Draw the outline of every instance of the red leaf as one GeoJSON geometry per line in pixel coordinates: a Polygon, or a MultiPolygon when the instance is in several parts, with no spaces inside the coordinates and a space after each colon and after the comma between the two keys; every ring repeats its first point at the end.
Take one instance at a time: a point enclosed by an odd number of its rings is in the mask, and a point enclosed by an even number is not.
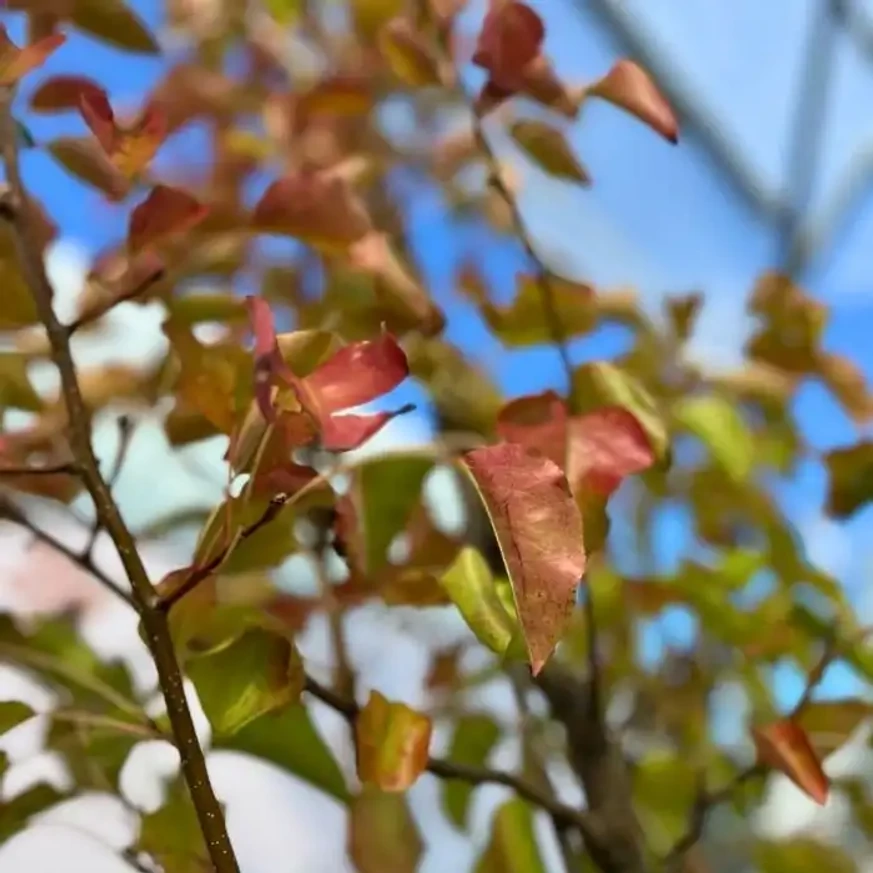
{"type": "Polygon", "coordinates": [[[488,71],[490,80],[500,89],[514,92],[522,89],[524,68],[540,54],[545,32],[544,24],[538,14],[526,4],[512,0],[492,0],[489,10],[485,17],[473,58],[474,63],[488,71]]]}
{"type": "Polygon", "coordinates": [[[830,784],[809,738],[803,728],[795,722],[786,719],[751,729],[759,762],[783,773],[814,801],[820,805],[824,805],[828,797],[830,784]]]}
{"type": "Polygon", "coordinates": [[[277,381],[297,385],[298,381],[282,359],[278,346],[272,312],[266,301],[259,297],[247,296],[246,300],[255,340],[254,392],[257,404],[265,420],[271,422],[276,421],[276,411],[273,405],[272,390],[277,381]]]}
{"type": "Polygon", "coordinates": [[[366,235],[373,228],[370,219],[362,202],[344,178],[323,172],[299,171],[275,182],[267,189],[255,208],[252,220],[256,229],[264,232],[288,234],[317,247],[343,250],[366,235]]]}
{"type": "Polygon", "coordinates": [[[94,90],[88,89],[80,94],[80,111],[86,123],[116,168],[129,178],[136,176],[148,166],[166,137],[168,129],[166,116],[156,103],[150,103],[133,124],[124,127],[118,124],[106,92],[101,89],[94,90]]]}
{"type": "Polygon", "coordinates": [[[655,455],[645,430],[631,413],[621,407],[607,407],[571,420],[570,429],[570,454],[568,476],[572,482],[584,482],[587,487],[604,496],[610,495],[620,484],[625,477],[648,469],[655,462],[655,455]]]}
{"type": "Polygon", "coordinates": [[[284,464],[271,467],[265,470],[259,469],[255,475],[252,492],[254,495],[271,497],[280,493],[291,495],[295,494],[318,477],[318,472],[310,467],[289,461],[284,464]]]}
{"type": "Polygon", "coordinates": [[[307,390],[317,398],[319,409],[325,414],[367,403],[397,387],[407,376],[409,371],[406,356],[394,338],[386,332],[375,340],[352,343],[339,350],[304,380],[307,390]]]}
{"type": "Polygon", "coordinates": [[[573,607],[575,591],[581,580],[586,565],[581,515],[562,471],[551,459],[531,454],[521,445],[506,443],[470,451],[464,458],[489,514],[510,578],[520,622],[528,649],[533,674],[540,671],[559,640],[573,607]]]}
{"type": "Polygon", "coordinates": [[[8,36],[8,32],[5,26],[0,23],[0,85],[6,86],[15,84],[25,75],[34,69],[41,66],[49,56],[66,41],[66,35],[59,33],[51,34],[22,49],[17,46],[8,36]]]}
{"type": "Polygon", "coordinates": [[[498,417],[497,431],[503,439],[520,444],[532,452],[549,458],[565,470],[573,492],[593,492],[606,498],[617,488],[625,477],[646,470],[654,463],[655,455],[646,432],[633,414],[620,407],[605,407],[585,415],[568,418],[565,404],[555,392],[549,391],[542,394],[517,399],[504,406],[498,417]]]}
{"type": "Polygon", "coordinates": [[[350,451],[359,447],[393,419],[414,409],[414,405],[408,404],[396,410],[363,415],[348,414],[327,416],[321,420],[321,440],[324,448],[329,451],[338,452],[350,451]]]}
{"type": "Polygon", "coordinates": [[[94,94],[98,97],[103,92],[98,84],[91,79],[86,77],[69,75],[59,75],[45,80],[31,97],[31,110],[42,112],[55,112],[67,110],[74,110],[79,111],[81,106],[81,98],[84,93],[94,94]]]}
{"type": "Polygon", "coordinates": [[[679,135],[678,122],[672,108],[645,71],[633,61],[624,59],[617,62],[606,76],[599,80],[587,89],[587,95],[598,97],[630,113],[649,126],[669,141],[676,144],[679,135]]]}
{"type": "Polygon", "coordinates": [[[128,236],[128,250],[136,252],[172,235],[181,234],[191,229],[204,220],[209,211],[207,207],[183,190],[159,184],[153,188],[148,197],[133,210],[130,221],[128,236]]]}

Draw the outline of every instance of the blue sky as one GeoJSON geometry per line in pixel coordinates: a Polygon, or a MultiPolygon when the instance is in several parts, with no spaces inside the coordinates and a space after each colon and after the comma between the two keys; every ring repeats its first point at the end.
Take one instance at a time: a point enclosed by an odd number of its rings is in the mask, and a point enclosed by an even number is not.
{"type": "MultiPolygon", "coordinates": [[[[596,183],[585,192],[552,182],[520,162],[526,182],[520,202],[541,253],[558,270],[608,287],[634,285],[654,312],[665,294],[704,289],[707,299],[697,353],[719,365],[735,359],[748,327],[743,303],[758,273],[776,264],[778,238],[725,180],[699,141],[687,135],[678,147],[670,147],[638,123],[604,104],[587,106],[578,122],[569,127],[570,138],[596,183]]],[[[774,197],[782,189],[802,51],[819,0],[742,0],[677,4],[675,0],[609,0],[611,6],[668,59],[671,71],[722,129],[764,192],[774,197]]],[[[446,228],[436,199],[416,201],[411,214],[414,239],[431,286],[450,313],[449,337],[487,363],[507,390],[517,394],[563,386],[556,355],[550,348],[508,354],[491,338],[476,315],[451,289],[453,263],[475,251],[499,293],[508,295],[523,258],[517,247],[481,232],[446,228]]],[[[826,345],[855,359],[873,379],[873,248],[873,191],[848,213],[805,277],[809,288],[833,307],[826,345]]],[[[873,93],[871,66],[848,37],[839,36],[820,163],[810,202],[812,219],[826,215],[852,167],[873,147],[873,116],[867,112],[873,93]]],[[[839,530],[819,518],[825,483],[820,465],[809,462],[792,481],[777,483],[780,498],[801,530],[816,536],[814,555],[838,568],[843,581],[864,599],[871,552],[865,536],[873,515],[865,511],[839,530]]],[[[534,4],[547,20],[547,50],[566,79],[580,82],[602,75],[622,50],[590,1],[542,0],[534,4]]],[[[69,238],[92,252],[120,236],[119,215],[37,150],[26,155],[26,176],[69,238]]],[[[74,73],[98,79],[116,100],[134,103],[158,78],[168,58],[121,57],[111,48],[76,33],[47,63],[42,74],[74,73]]],[[[823,389],[809,385],[799,396],[795,412],[815,448],[822,450],[852,441],[857,431],[823,389]]],[[[84,129],[77,116],[44,117],[23,115],[38,141],[84,129]]],[[[573,344],[578,361],[613,353],[622,345],[621,331],[611,329],[573,344]]],[[[682,518],[667,518],[659,542],[662,560],[669,564],[689,546],[682,518]]],[[[195,132],[181,135],[172,150],[174,158],[196,163],[203,140],[195,132]]],[[[131,4],[154,29],[160,29],[162,3],[140,0],[131,4]]],[[[28,82],[20,99],[21,112],[40,75],[28,82]]]]}

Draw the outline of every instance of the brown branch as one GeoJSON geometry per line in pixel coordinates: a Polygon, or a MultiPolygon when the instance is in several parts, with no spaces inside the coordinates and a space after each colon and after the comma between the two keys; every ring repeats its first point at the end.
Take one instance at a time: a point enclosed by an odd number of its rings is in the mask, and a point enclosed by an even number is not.
{"type": "Polygon", "coordinates": [[[132,588],[133,599],[137,604],[145,639],[153,657],[176,747],[179,752],[182,772],[216,873],[239,873],[239,867],[226,830],[223,812],[211,785],[202,748],[199,743],[185,694],[182,675],[174,650],[165,612],[154,608],[156,596],[131,534],[124,521],[101,472],[92,446],[90,416],[82,396],[70,345],[70,331],[59,320],[53,308],[53,289],[46,273],[39,230],[33,223],[34,213],[20,173],[16,127],[10,110],[15,89],[6,87],[0,93],[0,141],[12,198],[3,204],[2,215],[9,223],[14,236],[23,275],[31,291],[40,321],[44,325],[51,348],[53,360],[58,369],[69,422],[68,438],[83,481],[92,499],[101,524],[113,541],[132,588]]]}
{"type": "Polygon", "coordinates": [[[80,474],[80,470],[79,465],[74,462],[65,463],[41,467],[19,466],[11,466],[0,463],[0,478],[7,477],[51,475],[69,475],[74,476],[80,474]]]}
{"type": "MultiPolygon", "coordinates": [[[[495,784],[510,788],[520,797],[545,811],[555,820],[566,826],[578,829],[586,840],[597,839],[593,824],[589,819],[588,814],[561,803],[548,793],[509,773],[464,764],[430,756],[426,770],[441,779],[454,779],[474,785],[495,784]]],[[[352,727],[361,710],[355,701],[337,693],[308,675],[305,684],[305,691],[344,717],[352,727]]]]}

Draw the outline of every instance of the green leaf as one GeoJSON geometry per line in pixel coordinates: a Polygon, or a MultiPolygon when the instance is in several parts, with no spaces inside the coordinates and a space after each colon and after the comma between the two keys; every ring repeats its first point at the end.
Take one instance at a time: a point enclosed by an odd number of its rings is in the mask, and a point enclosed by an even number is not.
{"type": "Polygon", "coordinates": [[[10,799],[0,801],[0,845],[23,829],[32,817],[45,811],[64,799],[63,795],[54,788],[46,784],[39,784],[10,799]]]}
{"type": "Polygon", "coordinates": [[[306,707],[301,704],[292,704],[283,710],[266,714],[251,722],[233,736],[216,738],[215,747],[248,753],[273,764],[343,802],[348,801],[350,794],[344,777],[334,757],[313,724],[306,707]]]}
{"type": "Polygon", "coordinates": [[[171,319],[178,324],[188,326],[211,322],[229,323],[234,322],[244,322],[248,319],[244,299],[229,293],[197,293],[169,299],[166,304],[171,319]]]}
{"type": "Polygon", "coordinates": [[[831,451],[825,455],[825,462],[829,477],[827,512],[837,519],[849,518],[873,499],[873,441],[864,441],[852,446],[831,451]]]}
{"type": "Polygon", "coordinates": [[[505,599],[501,595],[486,561],[479,551],[469,545],[460,551],[452,565],[441,577],[440,582],[448,595],[458,608],[467,625],[479,641],[490,650],[501,656],[525,658],[524,643],[511,650],[510,645],[520,639],[520,628],[514,612],[509,610],[505,599]]]}
{"type": "Polygon", "coordinates": [[[30,706],[22,702],[13,700],[11,701],[0,701],[0,735],[3,735],[25,721],[36,715],[30,706]]]}
{"type": "Polygon", "coordinates": [[[840,700],[814,701],[804,708],[798,720],[800,725],[805,730],[819,757],[826,757],[839,749],[864,722],[873,716],[873,704],[859,699],[844,699],[840,700]]]}
{"type": "Polygon", "coordinates": [[[97,38],[127,51],[143,54],[156,55],[161,52],[154,37],[139,17],[121,0],[75,0],[71,18],[76,27],[97,38]]]}
{"type": "Polygon", "coordinates": [[[545,172],[557,177],[586,185],[590,184],[590,178],[574,154],[561,131],[554,127],[543,122],[530,120],[518,120],[511,127],[511,135],[526,154],[545,172]]]}
{"type": "MultiPolygon", "coordinates": [[[[481,713],[463,714],[458,720],[455,726],[448,756],[450,760],[466,765],[479,766],[485,764],[492,750],[500,738],[500,731],[493,718],[481,713]]],[[[468,822],[468,814],[474,788],[470,783],[458,780],[444,780],[442,784],[442,804],[448,818],[460,829],[466,829],[468,822]]]]}
{"type": "Polygon", "coordinates": [[[795,835],[785,841],[759,841],[752,851],[756,868],[763,873],[820,873],[825,870],[829,873],[855,873],[857,865],[844,849],[832,844],[826,844],[810,838],[795,835]]]}
{"type": "Polygon", "coordinates": [[[474,868],[475,873],[546,873],[546,868],[541,856],[535,833],[532,811],[526,802],[517,797],[503,804],[497,811],[493,819],[490,840],[485,850],[474,868]]]}
{"type": "MultiPolygon", "coordinates": [[[[511,304],[501,305],[492,302],[484,291],[474,280],[464,283],[464,289],[468,297],[479,306],[482,315],[489,327],[508,347],[526,347],[550,344],[554,342],[554,332],[547,311],[544,306],[540,278],[530,275],[520,275],[516,295],[511,304]]],[[[587,334],[595,327],[597,319],[596,297],[592,286],[552,275],[548,278],[552,292],[553,306],[560,318],[563,332],[567,339],[587,334]]]]}
{"type": "Polygon", "coordinates": [[[164,803],[156,811],[143,816],[137,848],[153,857],[161,866],[166,873],[204,873],[212,868],[197,817],[186,787],[180,779],[176,779],[169,787],[164,803]]]}
{"type": "Polygon", "coordinates": [[[413,510],[420,501],[423,482],[434,465],[434,458],[421,454],[392,454],[391,455],[364,461],[355,471],[351,494],[355,506],[357,525],[356,536],[360,537],[363,548],[363,570],[369,575],[377,572],[387,564],[389,547],[399,533],[405,530],[413,510]]]}
{"type": "Polygon", "coordinates": [[[10,352],[0,352],[0,407],[4,408],[11,407],[32,412],[39,412],[43,407],[43,401],[33,387],[31,383],[27,372],[29,361],[26,355],[10,352]]]}
{"type": "Polygon", "coordinates": [[[707,447],[716,461],[733,481],[740,482],[747,480],[751,473],[755,462],[755,447],[753,438],[742,416],[735,405],[731,404],[726,398],[715,395],[683,398],[673,408],[673,413],[678,424],[697,436],[707,447]]]}
{"type": "Polygon", "coordinates": [[[415,873],[424,850],[421,834],[411,812],[405,795],[383,792],[373,786],[366,786],[351,802],[348,847],[350,856],[358,873],[415,873]]]}
{"type": "Polygon", "coordinates": [[[297,700],[303,688],[304,676],[300,657],[294,644],[286,638],[255,627],[220,650],[193,659],[188,663],[187,672],[195,686],[203,709],[216,735],[227,736],[232,735],[260,716],[297,700]]]}
{"type": "Polygon", "coordinates": [[[646,753],[637,763],[634,772],[634,799],[645,831],[653,835],[656,851],[665,852],[685,832],[695,791],[695,772],[690,761],[674,753],[659,750],[646,753]]]}
{"type": "Polygon", "coordinates": [[[270,15],[280,24],[284,26],[288,26],[296,22],[299,17],[304,4],[302,0],[265,0],[265,6],[270,15]]]}
{"type": "Polygon", "coordinates": [[[656,458],[669,465],[669,434],[659,407],[652,395],[640,381],[624,370],[609,362],[591,362],[578,367],[573,374],[573,398],[580,413],[590,412],[606,406],[619,406],[631,413],[645,430],[656,458]]]}

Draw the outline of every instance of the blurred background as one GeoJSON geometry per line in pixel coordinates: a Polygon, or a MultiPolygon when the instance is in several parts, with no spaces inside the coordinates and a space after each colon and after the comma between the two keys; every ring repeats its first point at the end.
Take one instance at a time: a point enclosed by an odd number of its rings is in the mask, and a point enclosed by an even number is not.
{"type": "MultiPolygon", "coordinates": [[[[556,270],[601,288],[634,288],[653,318],[659,319],[665,295],[702,291],[705,302],[690,353],[701,366],[718,372],[737,365],[750,330],[746,299],[763,269],[782,268],[831,309],[824,345],[856,361],[870,381],[873,373],[873,2],[860,0],[535,0],[547,26],[546,51],[565,80],[582,83],[604,74],[617,57],[632,57],[651,73],[680,118],[681,144],[672,148],[626,114],[593,103],[571,127],[570,141],[595,182],[589,191],[560,184],[538,172],[505,139],[496,141],[519,177],[520,205],[539,249],[556,270]]],[[[435,193],[410,185],[404,205],[415,251],[429,288],[448,314],[448,337],[484,366],[509,396],[564,387],[560,363],[553,349],[505,350],[454,284],[457,268],[475,251],[497,292],[507,295],[525,261],[521,247],[481,227],[457,222],[435,193]]],[[[344,870],[344,813],[340,806],[265,764],[230,753],[213,753],[210,763],[246,873],[339,873],[344,870]]],[[[97,424],[98,453],[112,454],[119,436],[114,417],[125,410],[138,422],[116,492],[127,522],[140,530],[178,510],[210,508],[222,497],[224,440],[170,450],[158,415],[133,408],[105,414],[97,424]]],[[[148,684],[151,667],[138,642],[133,619],[98,587],[8,525],[0,542],[0,604],[27,614],[86,605],[85,632],[100,652],[132,658],[135,674],[148,684]]],[[[822,464],[814,456],[771,484],[780,504],[798,531],[811,560],[840,581],[865,622],[873,621],[873,515],[869,509],[840,524],[823,513],[826,482],[822,464]]],[[[47,155],[33,148],[24,157],[25,178],[61,228],[49,261],[62,315],[72,313],[93,257],[120,239],[126,214],[69,175],[47,155]]],[[[123,844],[133,824],[123,808],[98,796],[65,804],[0,849],[0,873],[72,871],[118,873],[128,868],[103,847],[123,844]]],[[[423,623],[413,610],[365,608],[349,616],[348,639],[361,684],[415,705],[421,702],[430,644],[444,646],[464,632],[451,618],[423,623]]],[[[222,0],[129,0],[166,49],[160,58],[126,55],[75,31],[39,75],[70,73],[91,77],[107,88],[114,105],[137,107],[185,46],[167,16],[217,16],[222,0]]],[[[123,304],[107,319],[107,329],[77,338],[75,353],[82,363],[140,363],[161,358],[166,349],[160,306],[123,304]]],[[[502,790],[484,787],[477,796],[471,842],[436,816],[437,786],[426,776],[411,791],[413,805],[430,840],[423,872],[468,869],[487,836],[487,823],[502,790]]],[[[741,825],[778,836],[810,829],[833,840],[852,841],[840,800],[819,811],[786,781],[776,778],[758,817],[741,825]]],[[[857,439],[859,430],[822,386],[805,383],[792,409],[807,440],[819,454],[857,439]]],[[[3,785],[7,793],[47,773],[63,778],[28,725],[2,739],[15,765],[3,785]]],[[[659,516],[649,572],[668,573],[697,548],[686,515],[678,509],[659,516]]],[[[138,804],[155,806],[172,756],[160,747],[138,749],[124,772],[129,795],[138,804]]],[[[417,412],[394,421],[368,450],[429,441],[434,430],[426,394],[408,386],[400,393],[417,403],[417,412]]],[[[657,659],[695,633],[692,616],[675,608],[643,628],[647,657],[657,659]]],[[[155,578],[188,561],[197,528],[174,531],[144,548],[155,578]]],[[[208,139],[196,123],[185,127],[160,151],[159,164],[196,171],[208,139]]],[[[37,142],[85,131],[78,115],[37,116],[26,113],[28,81],[19,112],[37,142]]],[[[574,362],[615,355],[628,340],[620,328],[607,328],[573,343],[574,362]]],[[[431,497],[448,527],[464,524],[454,482],[443,474],[429,484],[431,497]]],[[[716,717],[726,742],[742,743],[743,706],[727,687],[716,717]]],[[[830,772],[873,772],[863,736],[827,762],[830,772]]],[[[331,713],[318,711],[318,724],[346,766],[351,763],[345,728],[331,713]]],[[[48,704],[13,669],[1,668],[0,696],[24,694],[38,709],[48,704]]],[[[316,621],[300,646],[308,658],[329,664],[327,630],[316,621]]],[[[821,690],[835,696],[866,693],[850,672],[833,670],[821,690]]],[[[793,666],[775,671],[779,699],[793,701],[804,679],[793,666]]],[[[400,109],[385,113],[384,124],[393,136],[415,137],[415,121],[400,109]]],[[[66,516],[41,515],[72,544],[88,536],[66,516]]],[[[489,707],[512,713],[513,695],[503,686],[483,690],[489,707]]],[[[100,540],[97,555],[110,574],[120,572],[111,546],[100,540]]],[[[49,367],[34,365],[33,382],[48,391],[57,383],[49,367]]],[[[474,34],[485,4],[471,0],[464,24],[474,34]]],[[[306,567],[294,565],[285,574],[296,590],[307,585],[306,567]]],[[[8,14],[9,34],[20,44],[25,40],[21,17],[8,14]]],[[[507,741],[495,760],[511,765],[519,751],[507,741]]],[[[83,498],[73,508],[87,522],[90,510],[83,498]]],[[[542,836],[554,859],[553,839],[544,827],[542,836]]]]}

